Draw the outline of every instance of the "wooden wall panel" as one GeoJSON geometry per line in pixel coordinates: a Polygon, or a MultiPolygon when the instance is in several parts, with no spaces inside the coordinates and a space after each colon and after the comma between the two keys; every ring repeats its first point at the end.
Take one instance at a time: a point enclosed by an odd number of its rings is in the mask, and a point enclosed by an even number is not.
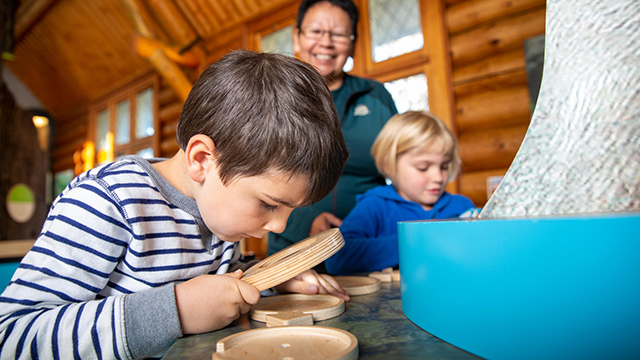
{"type": "Polygon", "coordinates": [[[183,103],[168,84],[164,81],[161,81],[160,85],[159,100],[159,112],[160,140],[159,138],[160,148],[157,156],[167,158],[171,157],[178,151],[179,147],[176,138],[176,126],[182,110],[183,103]]]}
{"type": "Polygon", "coordinates": [[[526,86],[520,86],[491,91],[483,92],[465,97],[460,97],[457,102],[458,131],[461,132],[520,124],[528,124],[530,117],[530,101],[528,96],[529,92],[526,86]]]}
{"type": "Polygon", "coordinates": [[[449,28],[453,84],[455,100],[457,133],[463,169],[459,182],[459,191],[472,199],[477,206],[483,206],[487,199],[487,177],[504,175],[514,158],[526,133],[531,115],[531,110],[524,54],[524,40],[544,33],[546,9],[544,0],[445,0],[448,6],[445,15],[449,28]]]}
{"type": "Polygon", "coordinates": [[[483,1],[470,1],[454,4],[450,7],[446,18],[449,25],[449,29],[452,34],[492,20],[502,17],[507,17],[536,7],[545,6],[545,0],[485,0],[483,1]]]}
{"type": "Polygon", "coordinates": [[[517,14],[512,18],[505,19],[470,29],[470,31],[457,34],[451,37],[451,46],[452,62],[455,67],[463,64],[467,64],[487,56],[492,56],[504,52],[518,49],[523,47],[523,40],[544,33],[545,19],[545,9],[539,9],[534,11],[521,14],[517,14]]]}
{"type": "Polygon", "coordinates": [[[477,206],[485,203],[487,199],[487,179],[496,176],[504,176],[507,171],[507,167],[502,169],[499,169],[473,172],[464,174],[460,177],[459,188],[461,193],[463,193],[471,199],[474,203],[477,206]]]}
{"type": "Polygon", "coordinates": [[[528,125],[517,125],[519,126],[502,127],[486,130],[470,132],[463,132],[458,137],[460,145],[460,157],[463,163],[463,172],[470,173],[476,171],[482,171],[494,169],[508,168],[513,160],[518,150],[528,128],[528,125]]]}
{"type": "Polygon", "coordinates": [[[89,133],[88,123],[89,115],[88,111],[85,111],[56,121],[54,138],[53,142],[52,169],[53,174],[70,169],[74,169],[74,153],[82,150],[84,142],[89,138],[89,133]]]}

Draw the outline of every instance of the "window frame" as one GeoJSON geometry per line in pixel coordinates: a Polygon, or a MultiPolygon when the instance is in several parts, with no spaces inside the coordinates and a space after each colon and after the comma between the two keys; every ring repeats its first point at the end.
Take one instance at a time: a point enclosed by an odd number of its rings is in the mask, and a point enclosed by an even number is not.
{"type": "Polygon", "coordinates": [[[98,162],[98,156],[99,150],[97,146],[96,130],[97,128],[97,115],[103,110],[108,109],[109,113],[109,130],[113,135],[111,147],[112,151],[111,158],[108,153],[104,162],[112,161],[121,155],[135,154],[139,151],[146,148],[152,148],[156,157],[160,152],[160,137],[159,104],[158,100],[159,82],[158,77],[154,72],[135,81],[94,103],[90,106],[89,113],[89,124],[88,141],[92,142],[95,146],[95,150],[94,159],[96,166],[102,164],[98,162]],[[140,139],[136,139],[136,125],[137,95],[149,88],[153,88],[153,94],[152,104],[153,108],[153,122],[154,134],[140,139]],[[130,118],[129,127],[129,131],[130,137],[129,142],[121,145],[115,145],[116,105],[125,100],[129,100],[129,114],[130,118]]]}

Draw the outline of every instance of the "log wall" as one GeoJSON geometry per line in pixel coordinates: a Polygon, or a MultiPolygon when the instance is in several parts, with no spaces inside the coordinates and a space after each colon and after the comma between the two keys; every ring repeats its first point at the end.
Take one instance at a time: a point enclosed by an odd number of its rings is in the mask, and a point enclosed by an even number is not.
{"type": "Polygon", "coordinates": [[[527,130],[531,115],[531,106],[528,88],[528,80],[525,65],[524,40],[545,33],[546,2],[541,0],[448,0],[445,14],[449,32],[454,97],[460,153],[463,162],[458,191],[470,197],[478,207],[487,202],[487,178],[504,175],[515,156],[527,130]]]}

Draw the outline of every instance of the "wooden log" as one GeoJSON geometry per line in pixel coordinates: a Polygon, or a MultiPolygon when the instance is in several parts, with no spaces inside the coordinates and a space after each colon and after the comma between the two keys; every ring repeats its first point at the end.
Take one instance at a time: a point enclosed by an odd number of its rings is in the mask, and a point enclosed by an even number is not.
{"type": "Polygon", "coordinates": [[[175,138],[176,134],[177,124],[177,118],[175,122],[169,122],[167,123],[162,126],[162,130],[161,132],[162,138],[171,138],[171,137],[175,138]]]}
{"type": "Polygon", "coordinates": [[[18,43],[23,38],[36,22],[46,14],[58,0],[40,0],[36,1],[30,1],[28,5],[21,7],[15,16],[14,36],[14,43],[18,43]]]}
{"type": "Polygon", "coordinates": [[[195,2],[184,0],[175,0],[177,4],[185,15],[200,37],[204,37],[221,27],[216,21],[211,21],[212,17],[210,15],[207,8],[198,6],[195,2]]]}
{"type": "Polygon", "coordinates": [[[160,108],[161,108],[170,103],[174,102],[179,101],[178,97],[170,86],[160,86],[160,89],[158,95],[158,104],[160,108]]]}
{"type": "Polygon", "coordinates": [[[525,68],[525,60],[523,47],[512,51],[498,54],[494,56],[489,56],[474,62],[453,68],[453,81],[455,86],[471,81],[474,81],[498,74],[524,70],[525,68]]]}
{"type": "Polygon", "coordinates": [[[179,146],[177,140],[178,139],[173,138],[167,138],[162,140],[161,143],[160,148],[160,152],[159,156],[162,157],[167,157],[165,158],[171,157],[179,150],[179,146]]]}
{"type": "Polygon", "coordinates": [[[150,57],[156,49],[160,49],[173,61],[181,66],[196,67],[199,65],[200,59],[193,52],[189,51],[181,53],[178,48],[168,46],[156,40],[151,39],[138,36],[135,36],[133,42],[133,46],[137,54],[143,57],[150,57]]]}
{"type": "Polygon", "coordinates": [[[460,176],[460,192],[471,199],[476,207],[480,207],[484,205],[488,199],[487,196],[487,178],[495,176],[502,176],[507,173],[507,168],[502,168],[500,169],[495,169],[482,171],[466,172],[460,176]]]}
{"type": "MultiPolygon", "coordinates": [[[[243,47],[243,27],[239,26],[227,29],[222,32],[217,34],[211,38],[207,38],[204,44],[207,51],[212,55],[212,53],[225,53],[232,49],[243,47]]],[[[213,60],[210,55],[208,63],[212,63],[220,57],[213,56],[213,60]]]]}
{"type": "Polygon", "coordinates": [[[176,102],[163,106],[159,111],[158,117],[161,124],[177,122],[178,118],[180,117],[183,106],[182,102],[176,102]]]}
{"type": "Polygon", "coordinates": [[[181,49],[184,49],[195,41],[198,36],[191,27],[189,23],[185,18],[180,10],[173,1],[169,1],[147,0],[147,3],[155,17],[156,20],[167,34],[170,36],[181,49]]]}
{"type": "Polygon", "coordinates": [[[522,12],[538,7],[545,7],[545,0],[473,0],[451,5],[447,10],[446,17],[450,33],[455,33],[490,21],[494,19],[516,14],[522,12]]]}
{"type": "Polygon", "coordinates": [[[454,93],[457,99],[467,96],[474,95],[484,92],[491,91],[495,91],[507,88],[521,86],[527,86],[528,80],[526,71],[522,70],[517,70],[517,71],[505,73],[500,73],[497,75],[458,85],[454,87],[454,93]]]}
{"type": "Polygon", "coordinates": [[[452,64],[457,65],[468,64],[483,58],[501,53],[518,49],[523,47],[523,41],[528,38],[545,33],[545,9],[540,9],[501,21],[486,24],[469,31],[451,37],[451,43],[452,64]]]}
{"type": "Polygon", "coordinates": [[[169,83],[181,100],[185,101],[191,89],[192,85],[180,68],[160,49],[156,49],[149,57],[150,62],[152,63],[154,67],[169,83]]]}
{"type": "Polygon", "coordinates": [[[72,169],[72,171],[75,167],[75,164],[73,160],[73,154],[67,156],[56,158],[52,161],[52,173],[55,174],[61,171],[72,169]]]}
{"type": "Polygon", "coordinates": [[[88,135],[87,119],[83,119],[83,122],[75,122],[73,127],[66,126],[63,128],[56,128],[56,134],[54,140],[53,146],[56,147],[64,146],[71,142],[85,141],[88,135]]]}
{"type": "Polygon", "coordinates": [[[85,138],[79,138],[73,141],[70,141],[61,145],[53,147],[52,150],[53,158],[55,159],[61,157],[65,157],[69,155],[73,155],[77,150],[81,149],[85,141],[85,138]]]}
{"type": "Polygon", "coordinates": [[[484,170],[505,168],[510,166],[521,144],[527,130],[529,126],[523,125],[486,130],[469,132],[462,132],[458,135],[460,156],[463,164],[463,170],[465,173],[484,170]]]}
{"type": "Polygon", "coordinates": [[[160,41],[166,44],[169,40],[169,37],[157,23],[149,12],[142,0],[120,0],[122,4],[128,13],[132,20],[135,28],[140,35],[146,38],[152,38],[160,41]]]}
{"type": "Polygon", "coordinates": [[[450,6],[451,5],[452,5],[463,2],[467,1],[469,0],[444,0],[446,4],[450,6]]]}
{"type": "Polygon", "coordinates": [[[528,88],[524,86],[505,88],[500,90],[484,92],[474,95],[458,98],[457,105],[457,109],[458,131],[460,132],[491,128],[497,126],[506,126],[522,124],[528,125],[531,117],[530,110],[531,106],[529,96],[528,88]]]}

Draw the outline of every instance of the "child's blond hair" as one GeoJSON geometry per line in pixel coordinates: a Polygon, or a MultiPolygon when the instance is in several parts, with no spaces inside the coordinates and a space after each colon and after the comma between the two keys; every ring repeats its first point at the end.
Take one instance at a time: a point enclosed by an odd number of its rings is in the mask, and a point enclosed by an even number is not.
{"type": "Polygon", "coordinates": [[[442,147],[442,153],[450,158],[449,167],[449,181],[453,180],[457,175],[461,162],[457,150],[457,141],[455,137],[443,122],[429,111],[409,111],[404,113],[395,115],[389,119],[378,135],[371,148],[371,152],[378,170],[381,174],[393,182],[396,175],[397,157],[413,149],[425,149],[439,142],[442,147]]]}

